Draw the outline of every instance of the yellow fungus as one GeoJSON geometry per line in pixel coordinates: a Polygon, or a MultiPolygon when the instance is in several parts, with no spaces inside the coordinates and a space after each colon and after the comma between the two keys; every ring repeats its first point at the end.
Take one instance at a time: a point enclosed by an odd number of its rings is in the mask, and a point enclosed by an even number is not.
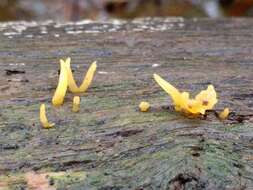
{"type": "Polygon", "coordinates": [[[159,85],[170,95],[173,101],[174,105],[176,111],[179,111],[192,114],[205,114],[206,109],[207,110],[211,110],[217,102],[218,101],[214,87],[210,84],[207,89],[200,92],[195,98],[196,99],[190,99],[190,96],[188,92],[184,92],[180,93],[180,91],[156,74],[154,74],[154,78],[159,85]]]}
{"type": "Polygon", "coordinates": [[[55,124],[53,123],[49,123],[47,118],[46,115],[45,104],[41,104],[40,109],[40,121],[41,123],[44,128],[50,128],[54,126],[55,124]]]}
{"type": "Polygon", "coordinates": [[[68,79],[67,68],[64,61],[61,60],[60,63],[60,73],[59,78],[58,85],[54,94],[53,99],[52,97],[52,102],[54,106],[58,106],[62,104],[63,104],[65,95],[66,95],[66,93],[68,85],[68,79]]]}
{"type": "MultiPolygon", "coordinates": [[[[91,83],[95,72],[97,67],[96,61],[92,63],[88,70],[80,87],[78,87],[73,76],[73,74],[71,68],[71,59],[69,58],[67,58],[65,62],[67,68],[68,76],[68,86],[70,91],[74,93],[78,93],[85,92],[87,90],[91,83]]],[[[64,62],[62,59],[61,62],[64,62]]]]}
{"type": "Polygon", "coordinates": [[[80,97],[78,96],[74,96],[73,100],[73,104],[72,111],[75,112],[79,112],[80,108],[80,97]]]}
{"type": "Polygon", "coordinates": [[[218,101],[217,98],[216,92],[213,86],[214,85],[209,85],[207,89],[202,91],[197,95],[196,96],[195,98],[196,100],[201,102],[203,107],[207,110],[208,110],[212,109],[217,102],[218,101]]]}
{"type": "Polygon", "coordinates": [[[145,112],[147,112],[149,110],[150,106],[151,105],[147,102],[141,102],[139,105],[139,107],[140,111],[145,112]]]}
{"type": "Polygon", "coordinates": [[[87,72],[83,82],[80,87],[81,88],[79,88],[81,92],[85,92],[87,90],[91,83],[95,72],[97,67],[96,61],[92,63],[87,72]]]}
{"type": "Polygon", "coordinates": [[[225,108],[220,114],[219,112],[219,118],[222,120],[226,119],[228,117],[229,113],[230,113],[229,108],[225,108]]]}
{"type": "Polygon", "coordinates": [[[71,58],[67,58],[66,61],[62,60],[60,60],[61,65],[62,64],[66,64],[65,65],[67,69],[68,83],[68,87],[71,92],[79,92],[79,88],[78,88],[74,79],[70,64],[71,62],[71,58]]]}

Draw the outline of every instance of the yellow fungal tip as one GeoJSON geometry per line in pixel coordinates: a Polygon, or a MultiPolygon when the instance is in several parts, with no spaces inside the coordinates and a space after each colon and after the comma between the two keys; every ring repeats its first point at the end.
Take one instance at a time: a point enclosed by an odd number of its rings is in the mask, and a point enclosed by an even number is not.
{"type": "Polygon", "coordinates": [[[156,82],[160,85],[162,89],[170,95],[173,101],[174,106],[176,111],[179,111],[192,114],[205,114],[206,109],[207,110],[211,110],[218,101],[217,98],[216,92],[213,86],[214,85],[209,85],[207,89],[206,90],[202,90],[195,98],[196,99],[190,99],[190,96],[188,92],[184,92],[180,93],[180,91],[173,86],[158,75],[154,73],[154,78],[156,82]]]}
{"type": "Polygon", "coordinates": [[[96,61],[94,61],[89,68],[81,85],[79,88],[80,93],[81,92],[85,92],[88,88],[90,85],[93,79],[97,66],[96,61]]]}
{"type": "Polygon", "coordinates": [[[219,118],[222,120],[226,119],[228,117],[229,113],[230,113],[229,108],[225,108],[220,114],[219,112],[219,118]]]}
{"type": "Polygon", "coordinates": [[[58,106],[62,104],[63,104],[67,89],[68,85],[68,77],[67,68],[65,62],[62,60],[60,60],[60,72],[58,84],[56,90],[52,99],[52,102],[54,106],[58,106]]]}
{"type": "Polygon", "coordinates": [[[147,112],[149,110],[150,106],[151,105],[147,102],[143,102],[145,101],[141,102],[139,105],[139,108],[141,112],[147,112]]]}
{"type": "Polygon", "coordinates": [[[43,127],[44,128],[50,128],[54,126],[56,124],[52,123],[49,123],[47,118],[46,115],[45,104],[41,104],[40,109],[40,120],[41,124],[43,127]]]}
{"type": "Polygon", "coordinates": [[[75,112],[79,112],[80,108],[80,97],[78,96],[74,96],[73,100],[73,104],[72,111],[75,112]]]}

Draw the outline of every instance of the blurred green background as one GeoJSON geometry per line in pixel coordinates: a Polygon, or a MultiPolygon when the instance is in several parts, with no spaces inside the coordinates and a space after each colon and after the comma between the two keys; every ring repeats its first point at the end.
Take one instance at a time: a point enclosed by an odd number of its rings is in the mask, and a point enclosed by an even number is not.
{"type": "Polygon", "coordinates": [[[75,21],[83,19],[101,20],[111,18],[121,18],[130,19],[138,17],[154,16],[159,17],[172,16],[195,17],[210,17],[214,18],[218,17],[237,16],[253,16],[253,0],[0,0],[0,21],[27,20],[37,20],[39,21],[44,20],[67,21],[75,21]]]}

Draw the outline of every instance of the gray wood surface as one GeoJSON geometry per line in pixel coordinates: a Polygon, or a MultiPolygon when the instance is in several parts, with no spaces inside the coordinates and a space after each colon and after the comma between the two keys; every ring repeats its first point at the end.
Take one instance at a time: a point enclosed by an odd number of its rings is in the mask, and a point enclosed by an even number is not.
{"type": "Polygon", "coordinates": [[[50,21],[42,23],[28,22],[0,23],[0,189],[39,189],[39,183],[31,184],[29,174],[44,182],[44,189],[95,189],[106,190],[133,189],[138,190],[175,189],[253,189],[253,19],[196,19],[168,18],[166,19],[141,19],[130,22],[113,21],[103,22],[55,23],[50,21]],[[173,111],[171,99],[153,80],[152,73],[157,73],[177,87],[194,95],[211,83],[215,86],[219,100],[215,110],[219,111],[228,106],[232,111],[228,119],[222,122],[215,116],[215,112],[209,112],[206,117],[191,119],[173,111]],[[71,113],[71,104],[73,94],[68,93],[63,106],[55,109],[51,104],[51,99],[57,84],[59,64],[57,60],[68,56],[72,57],[72,66],[76,80],[80,82],[90,63],[97,59],[98,67],[93,83],[86,93],[81,94],[81,109],[79,113],[71,113]],[[40,103],[46,103],[49,121],[57,123],[53,129],[42,129],[39,120],[39,107],[40,103]],[[138,104],[144,100],[150,102],[151,110],[146,113],[138,112],[138,104]],[[42,178],[43,173],[48,177],[42,178]]]}

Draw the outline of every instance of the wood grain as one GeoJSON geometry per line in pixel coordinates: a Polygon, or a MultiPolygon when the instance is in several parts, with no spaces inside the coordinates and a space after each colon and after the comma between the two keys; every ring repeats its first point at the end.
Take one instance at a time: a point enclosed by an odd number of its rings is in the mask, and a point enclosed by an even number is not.
{"type": "Polygon", "coordinates": [[[0,23],[0,175],[0,188],[19,189],[31,188],[25,176],[35,171],[34,177],[47,175],[52,189],[137,189],[253,189],[253,181],[253,135],[253,19],[196,19],[168,18],[166,19],[140,19],[129,22],[115,20],[104,22],[55,23],[50,21],[41,23],[29,22],[0,23]],[[153,73],[159,74],[181,90],[189,91],[194,95],[212,83],[217,90],[219,101],[215,108],[217,112],[228,106],[232,111],[229,118],[223,122],[219,121],[213,112],[209,112],[205,118],[188,118],[172,110],[170,97],[156,84],[152,77],[153,73]],[[71,113],[73,94],[68,93],[63,106],[55,109],[50,102],[58,81],[59,58],[72,57],[72,66],[76,80],[80,82],[90,63],[97,59],[98,69],[92,85],[86,93],[81,94],[81,108],[79,113],[71,113]],[[49,121],[57,123],[51,130],[42,129],[39,122],[39,107],[40,103],[46,103],[49,121]],[[146,113],[138,112],[138,106],[141,101],[148,101],[151,105],[151,110],[146,113]]]}

